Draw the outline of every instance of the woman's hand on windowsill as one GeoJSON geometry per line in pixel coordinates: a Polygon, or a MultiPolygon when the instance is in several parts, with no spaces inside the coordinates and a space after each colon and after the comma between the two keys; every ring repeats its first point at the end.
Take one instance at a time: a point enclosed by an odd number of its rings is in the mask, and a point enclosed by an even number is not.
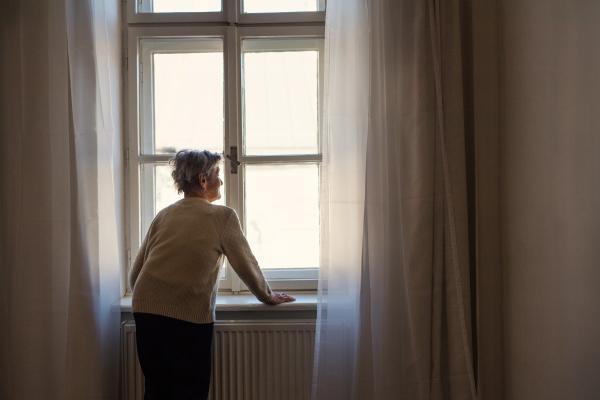
{"type": "Polygon", "coordinates": [[[275,305],[288,302],[292,302],[296,300],[295,298],[285,293],[273,293],[273,297],[271,301],[271,302],[265,304],[274,305],[275,305]]]}

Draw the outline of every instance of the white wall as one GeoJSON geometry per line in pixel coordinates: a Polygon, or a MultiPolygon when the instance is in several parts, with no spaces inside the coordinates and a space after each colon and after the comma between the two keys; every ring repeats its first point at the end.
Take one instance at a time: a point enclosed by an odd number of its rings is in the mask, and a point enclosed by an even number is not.
{"type": "Polygon", "coordinates": [[[500,199],[501,247],[503,278],[504,391],[506,399],[600,399],[600,0],[502,0],[500,10],[499,51],[500,199]]]}

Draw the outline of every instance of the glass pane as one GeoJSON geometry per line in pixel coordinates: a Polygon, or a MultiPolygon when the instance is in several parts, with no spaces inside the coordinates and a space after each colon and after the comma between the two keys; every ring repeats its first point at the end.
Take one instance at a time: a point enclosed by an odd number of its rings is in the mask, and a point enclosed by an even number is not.
{"type": "Polygon", "coordinates": [[[319,11],[319,2],[316,0],[244,0],[243,7],[245,13],[267,13],[290,12],[300,12],[319,11]]]}
{"type": "Polygon", "coordinates": [[[153,77],[154,125],[154,144],[153,149],[156,154],[174,153],[182,149],[196,149],[222,153],[224,138],[224,91],[223,52],[188,53],[153,54],[153,77]]]}
{"type": "Polygon", "coordinates": [[[318,75],[318,50],[298,51],[262,51],[256,52],[245,50],[243,55],[244,127],[245,155],[306,154],[314,154],[319,152],[318,145],[319,126],[318,107],[319,80],[318,75]]]}
{"type": "Polygon", "coordinates": [[[287,269],[294,268],[319,268],[319,167],[314,164],[302,165],[245,165],[245,218],[246,235],[254,254],[262,268],[270,269],[277,268],[287,269]]]}
{"type": "MultiPolygon", "coordinates": [[[[153,219],[161,210],[170,205],[183,198],[183,194],[177,194],[171,175],[172,167],[166,164],[141,164],[140,173],[141,224],[141,239],[144,238],[153,219]]],[[[211,204],[225,205],[225,184],[221,189],[222,198],[211,204]]],[[[223,182],[225,173],[221,172],[220,176],[223,182]]]]}
{"type": "Polygon", "coordinates": [[[159,13],[168,13],[177,12],[181,13],[190,12],[220,12],[222,8],[220,0],[154,0],[152,3],[152,12],[159,13]]]}

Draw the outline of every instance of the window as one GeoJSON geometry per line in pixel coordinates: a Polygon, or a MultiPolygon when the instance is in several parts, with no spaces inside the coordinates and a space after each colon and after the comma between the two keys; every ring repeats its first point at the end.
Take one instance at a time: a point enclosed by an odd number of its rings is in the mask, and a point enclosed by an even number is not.
{"type": "MultiPolygon", "coordinates": [[[[134,258],[154,216],[163,208],[181,198],[174,190],[167,161],[180,149],[189,148],[229,154],[241,163],[238,167],[226,160],[221,171],[224,182],[223,197],[219,203],[236,209],[253,251],[274,290],[313,290],[317,288],[320,245],[320,182],[324,48],[324,0],[318,0],[205,0],[138,0],[127,2],[127,53],[126,66],[128,121],[128,209],[130,259],[134,258]]],[[[247,289],[229,265],[225,265],[219,286],[220,291],[240,292],[247,289]]]]}

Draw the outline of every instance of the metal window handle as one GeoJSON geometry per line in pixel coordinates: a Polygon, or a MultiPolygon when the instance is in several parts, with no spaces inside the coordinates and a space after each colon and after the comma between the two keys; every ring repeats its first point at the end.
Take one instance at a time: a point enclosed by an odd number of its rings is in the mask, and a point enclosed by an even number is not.
{"type": "Polygon", "coordinates": [[[225,157],[230,160],[230,161],[238,166],[242,165],[240,164],[242,163],[238,161],[228,154],[226,154],[225,157]]]}
{"type": "Polygon", "coordinates": [[[238,172],[238,168],[241,164],[242,163],[237,160],[237,146],[231,146],[230,149],[230,154],[226,154],[225,157],[229,160],[231,161],[231,173],[233,174],[237,174],[238,172]]]}

